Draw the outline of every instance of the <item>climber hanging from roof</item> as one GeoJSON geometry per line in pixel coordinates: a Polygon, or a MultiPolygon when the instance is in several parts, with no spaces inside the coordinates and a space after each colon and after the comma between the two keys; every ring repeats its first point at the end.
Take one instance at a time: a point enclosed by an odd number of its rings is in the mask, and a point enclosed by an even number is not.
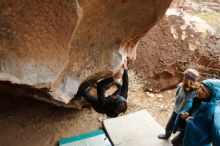
{"type": "Polygon", "coordinates": [[[97,83],[97,98],[96,96],[92,96],[89,91],[90,91],[90,87],[87,87],[80,91],[78,91],[77,96],[83,96],[92,106],[97,112],[105,114],[110,117],[116,117],[121,113],[126,111],[127,109],[127,103],[128,83],[128,75],[127,64],[127,60],[125,60],[124,64],[123,64],[121,69],[112,77],[108,78],[102,80],[97,83]],[[105,96],[105,87],[112,83],[115,84],[117,86],[117,90],[111,95],[107,96],[105,96]],[[114,81],[122,77],[122,85],[114,81]]]}

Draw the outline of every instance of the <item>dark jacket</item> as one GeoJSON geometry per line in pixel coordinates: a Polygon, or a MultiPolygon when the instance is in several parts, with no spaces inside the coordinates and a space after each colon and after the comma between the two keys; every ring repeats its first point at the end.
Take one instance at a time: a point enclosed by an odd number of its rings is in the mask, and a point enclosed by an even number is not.
{"type": "Polygon", "coordinates": [[[109,84],[114,82],[114,81],[113,77],[112,77],[105,79],[104,79],[97,83],[97,97],[92,96],[87,93],[84,94],[85,99],[90,103],[97,112],[105,114],[110,117],[117,117],[118,115],[119,114],[115,113],[115,110],[117,106],[117,100],[112,97],[118,95],[124,98],[125,101],[127,99],[128,87],[128,72],[126,68],[124,71],[124,73],[122,79],[122,85],[118,84],[119,83],[114,83],[117,87],[117,89],[113,94],[109,96],[105,96],[105,89],[109,84]]]}

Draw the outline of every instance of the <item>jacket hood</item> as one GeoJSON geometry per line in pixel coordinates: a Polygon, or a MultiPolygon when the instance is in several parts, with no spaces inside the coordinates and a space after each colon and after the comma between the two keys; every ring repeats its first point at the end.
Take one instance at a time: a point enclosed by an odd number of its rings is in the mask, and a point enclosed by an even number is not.
{"type": "Polygon", "coordinates": [[[215,102],[220,102],[220,80],[218,79],[208,79],[206,80],[205,80],[201,83],[203,84],[207,87],[208,87],[209,90],[211,95],[211,102],[217,103],[215,102]]]}

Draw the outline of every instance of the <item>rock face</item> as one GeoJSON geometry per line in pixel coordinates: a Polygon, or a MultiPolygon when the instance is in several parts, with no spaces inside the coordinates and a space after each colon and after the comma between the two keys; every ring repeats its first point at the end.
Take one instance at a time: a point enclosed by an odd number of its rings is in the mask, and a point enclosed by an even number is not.
{"type": "Polygon", "coordinates": [[[81,83],[91,79],[96,80],[106,76],[112,75],[119,67],[125,57],[135,58],[135,53],[138,40],[163,16],[170,4],[172,0],[138,0],[134,1],[128,0],[114,0],[110,1],[96,0],[36,0],[1,0],[0,5],[0,88],[1,96],[28,96],[65,106],[75,107],[74,101],[69,103],[77,91],[81,83]]]}
{"type": "Polygon", "coordinates": [[[140,41],[137,51],[137,59],[132,63],[131,68],[136,71],[139,75],[143,77],[144,84],[147,91],[158,92],[175,87],[182,79],[182,72],[189,67],[198,69],[203,79],[209,77],[213,77],[220,78],[220,38],[216,35],[214,31],[206,22],[199,18],[180,11],[173,9],[168,9],[165,17],[146,34],[140,41]]]}

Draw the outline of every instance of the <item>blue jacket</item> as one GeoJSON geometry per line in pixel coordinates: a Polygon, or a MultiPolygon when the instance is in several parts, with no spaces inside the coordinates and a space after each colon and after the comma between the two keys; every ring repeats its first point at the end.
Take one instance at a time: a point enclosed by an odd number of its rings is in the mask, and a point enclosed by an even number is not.
{"type": "MultiPolygon", "coordinates": [[[[176,123],[174,127],[174,131],[185,131],[184,142],[184,146],[210,146],[211,142],[214,146],[220,146],[220,106],[218,105],[220,100],[220,80],[216,79],[207,79],[201,83],[208,87],[211,93],[211,101],[207,102],[201,102],[199,106],[193,114],[192,116],[193,118],[189,120],[186,124],[186,125],[181,127],[181,124],[179,124],[181,120],[180,115],[178,117],[176,121],[176,123]]],[[[186,113],[190,108],[190,106],[189,106],[185,109],[186,113]]]]}

